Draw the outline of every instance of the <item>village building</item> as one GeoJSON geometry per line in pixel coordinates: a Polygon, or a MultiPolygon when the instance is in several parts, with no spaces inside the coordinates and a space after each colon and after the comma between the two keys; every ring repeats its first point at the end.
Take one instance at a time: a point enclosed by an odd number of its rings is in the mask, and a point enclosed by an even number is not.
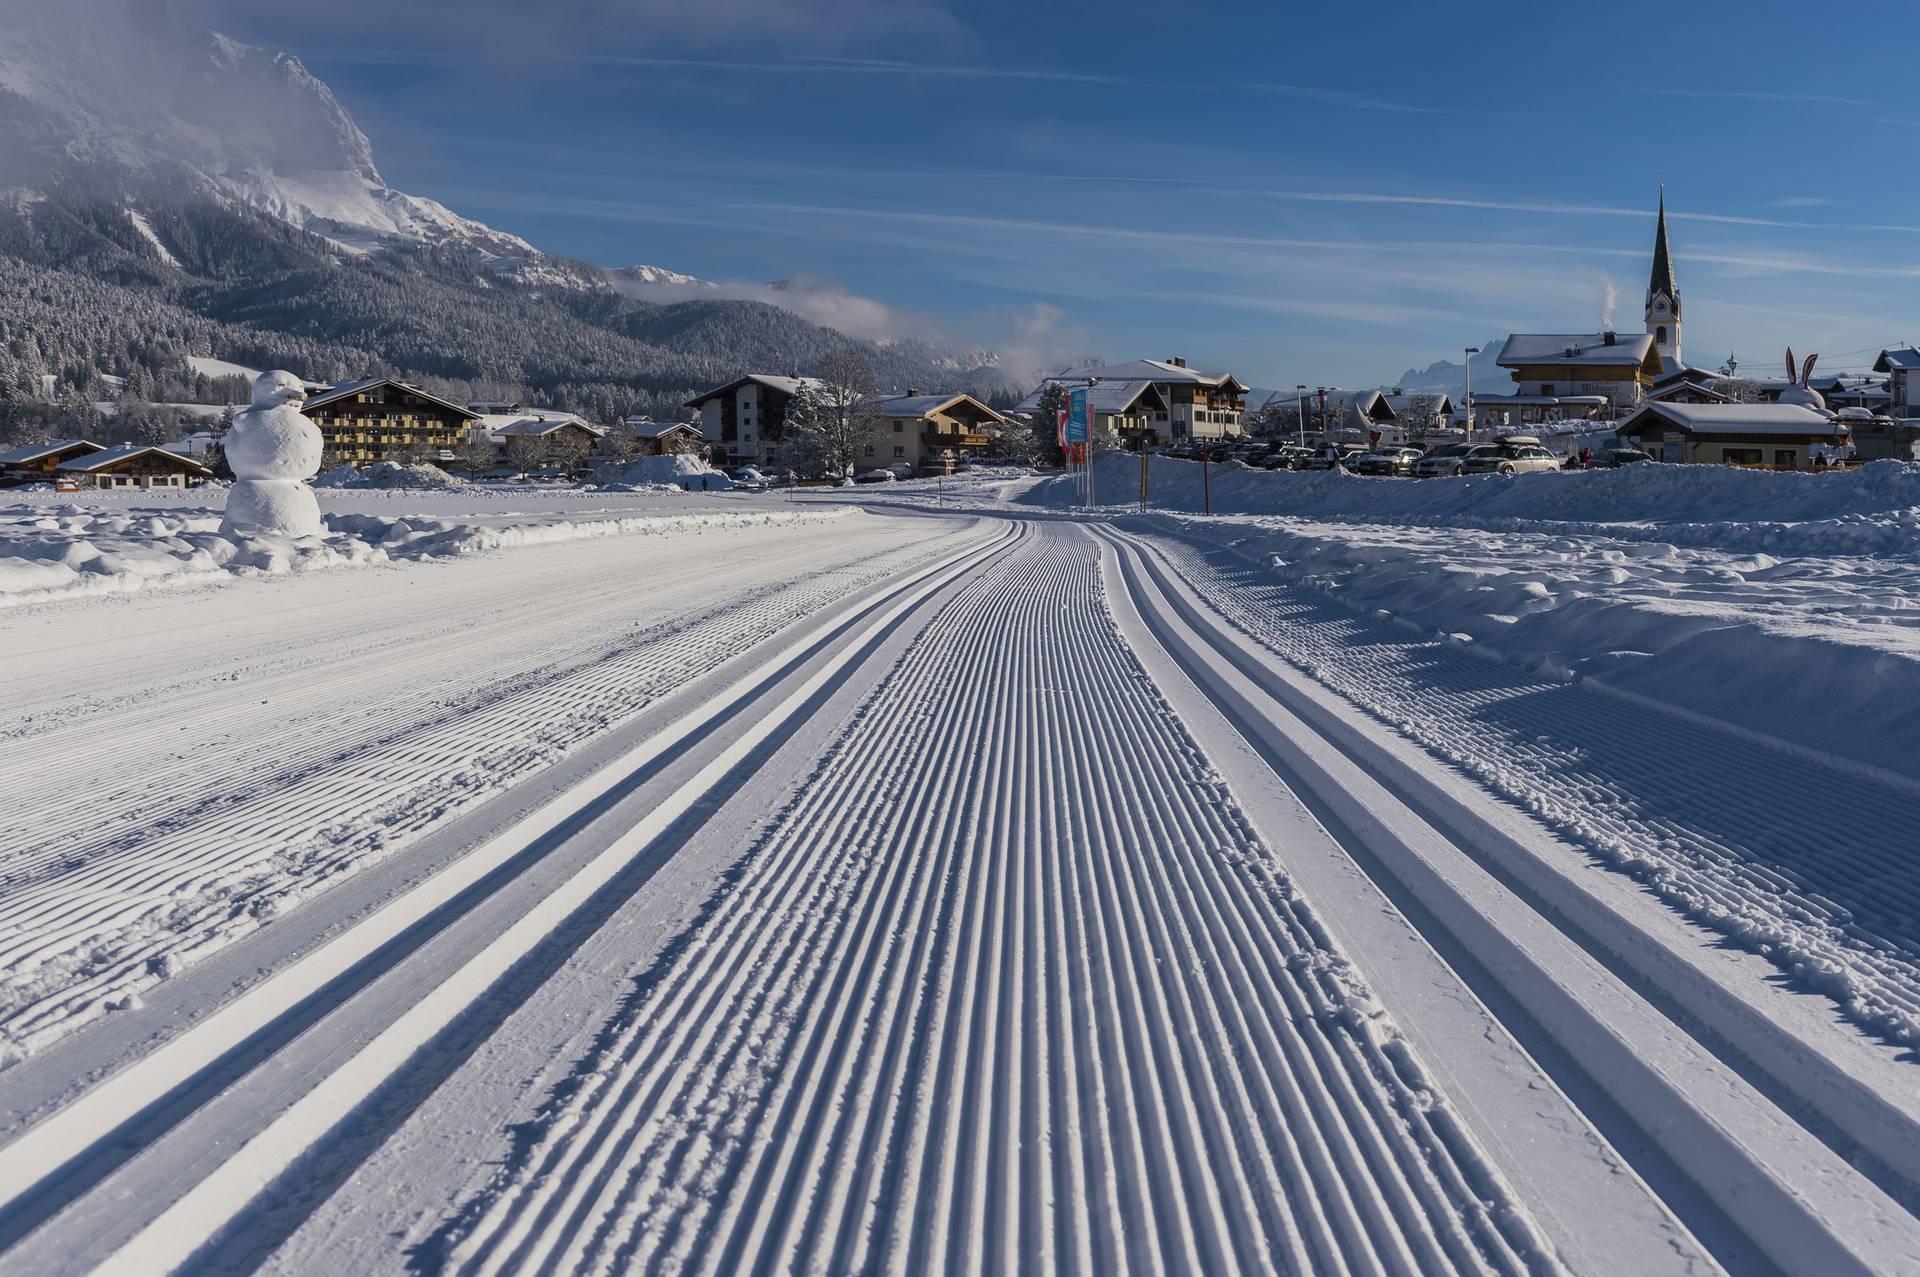
{"type": "MultiPolygon", "coordinates": [[[[1167,400],[1151,380],[1137,379],[1124,381],[1099,381],[1087,389],[1089,406],[1095,417],[1095,428],[1102,433],[1113,433],[1130,447],[1138,447],[1144,439],[1150,445],[1155,437],[1155,421],[1163,423],[1167,420],[1167,400]]],[[[1030,417],[1037,412],[1047,385],[1061,385],[1067,389],[1066,383],[1048,382],[1028,396],[1011,410],[1012,414],[1030,417]]]]}
{"type": "Polygon", "coordinates": [[[1477,420],[1484,411],[1501,409],[1517,412],[1520,420],[1594,416],[1597,410],[1625,412],[1640,404],[1664,370],[1653,334],[1623,334],[1608,330],[1594,333],[1513,334],[1506,339],[1496,363],[1509,370],[1515,384],[1513,395],[1475,395],[1473,406],[1477,420]]]}
{"type": "Polygon", "coordinates": [[[64,439],[25,445],[0,453],[0,485],[17,486],[25,484],[55,482],[57,468],[67,461],[106,451],[103,445],[81,439],[64,439]]]}
{"type": "Polygon", "coordinates": [[[1904,348],[1882,350],[1871,371],[1886,376],[1889,398],[1884,410],[1890,416],[1897,419],[1920,418],[1920,348],[1910,345],[1904,348]]]}
{"type": "Polygon", "coordinates": [[[713,444],[728,464],[743,465],[766,462],[781,439],[787,408],[794,396],[806,387],[820,388],[825,384],[817,378],[763,374],[749,374],[688,400],[685,406],[700,413],[699,426],[703,437],[713,444]]]}
{"type": "Polygon", "coordinates": [[[911,389],[905,393],[869,396],[854,407],[858,416],[872,423],[855,462],[860,470],[910,466],[914,473],[935,473],[950,469],[955,461],[986,451],[1006,424],[1006,418],[982,402],[966,394],[923,395],[911,389]]]}
{"type": "Polygon", "coordinates": [[[209,468],[192,459],[158,446],[129,443],[81,455],[59,463],[54,472],[56,480],[69,479],[84,487],[103,489],[181,489],[199,485],[213,474],[209,468]]]}
{"type": "Polygon", "coordinates": [[[707,439],[697,425],[681,422],[661,422],[639,417],[630,417],[623,420],[622,427],[635,440],[636,450],[640,455],[667,455],[686,454],[704,456],[708,449],[707,439]]]}
{"type": "Polygon", "coordinates": [[[1219,438],[1244,435],[1248,388],[1230,373],[1212,374],[1189,368],[1184,357],[1175,356],[1166,361],[1143,359],[1127,363],[1071,369],[1046,378],[1046,383],[1057,383],[1069,389],[1100,385],[1107,382],[1150,384],[1164,403],[1153,411],[1144,436],[1150,447],[1190,438],[1219,438]]]}
{"type": "Polygon", "coordinates": [[[1785,470],[1813,468],[1815,456],[1849,445],[1848,424],[1809,407],[1792,404],[1766,404],[1649,402],[1618,427],[1617,433],[1664,462],[1719,464],[1785,470]]]}
{"type": "Polygon", "coordinates": [[[307,399],[302,410],[321,431],[329,453],[340,461],[360,465],[424,451],[432,459],[451,462],[481,414],[397,379],[377,378],[340,384],[307,399]]]}
{"type": "Polygon", "coordinates": [[[496,463],[517,466],[524,459],[533,458],[536,464],[543,464],[547,458],[543,454],[565,454],[584,459],[595,450],[607,433],[576,414],[557,409],[526,408],[520,405],[470,404],[469,409],[480,413],[471,429],[484,436],[494,449],[496,463]],[[514,444],[515,439],[527,441],[525,445],[514,444]],[[501,407],[504,411],[479,411],[501,407]]]}

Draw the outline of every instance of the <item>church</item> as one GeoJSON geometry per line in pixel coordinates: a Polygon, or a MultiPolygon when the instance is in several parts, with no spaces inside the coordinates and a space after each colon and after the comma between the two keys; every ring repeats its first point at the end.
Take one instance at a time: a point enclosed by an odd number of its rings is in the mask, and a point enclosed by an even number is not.
{"type": "Polygon", "coordinates": [[[1544,421],[1612,417],[1631,410],[1667,386],[1706,381],[1712,374],[1685,365],[1682,354],[1682,301],[1675,274],[1662,192],[1660,199],[1651,273],[1645,299],[1645,331],[1637,335],[1606,330],[1586,333],[1517,333],[1509,336],[1496,361],[1515,379],[1514,394],[1475,396],[1474,412],[1484,425],[1506,428],[1544,421]]]}

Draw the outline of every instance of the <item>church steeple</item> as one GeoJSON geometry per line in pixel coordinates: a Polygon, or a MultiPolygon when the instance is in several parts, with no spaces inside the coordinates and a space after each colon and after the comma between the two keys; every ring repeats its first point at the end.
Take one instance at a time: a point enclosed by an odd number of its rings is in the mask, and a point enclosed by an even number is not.
{"type": "Polygon", "coordinates": [[[1654,337],[1656,349],[1670,370],[1682,366],[1680,336],[1681,300],[1673,267],[1664,208],[1664,184],[1661,189],[1654,255],[1646,300],[1646,331],[1654,337]]]}

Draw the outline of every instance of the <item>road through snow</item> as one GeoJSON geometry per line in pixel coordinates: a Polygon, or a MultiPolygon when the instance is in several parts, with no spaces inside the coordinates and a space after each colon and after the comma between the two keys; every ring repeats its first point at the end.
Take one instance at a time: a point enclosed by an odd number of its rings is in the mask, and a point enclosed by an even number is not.
{"type": "MultiPolygon", "coordinates": [[[[1764,975],[1624,877],[1586,861],[1545,822],[1304,670],[1286,644],[1321,634],[1294,594],[1237,589],[1221,557],[1146,522],[1084,522],[1043,512],[884,510],[824,524],[652,542],[642,564],[613,540],[363,574],[347,589],[318,576],[271,584],[349,674],[318,688],[309,656],[257,661],[236,689],[192,675],[275,632],[239,605],[143,691],[129,675],[84,707],[100,734],[128,740],[123,774],[31,713],[12,728],[100,778],[101,810],[76,814],[49,802],[0,862],[0,943],[82,953],[90,904],[173,890],[347,816],[376,827],[467,759],[501,750],[498,779],[360,846],[348,874],[296,868],[165,936],[137,926],[16,1003],[15,1021],[65,1005],[0,1084],[0,1271],[707,1271],[1884,1272],[1920,1269],[1920,1129],[1907,1062],[1764,975]],[[264,684],[305,723],[174,721],[193,696],[242,714],[264,684]],[[138,997],[112,1012],[73,1014],[136,980],[138,997]],[[431,604],[382,628],[410,592],[431,604]],[[143,943],[184,957],[156,972],[143,943]],[[170,760],[166,727],[193,742],[170,760]]],[[[176,597],[123,608],[148,634],[196,615],[176,597]]]]}

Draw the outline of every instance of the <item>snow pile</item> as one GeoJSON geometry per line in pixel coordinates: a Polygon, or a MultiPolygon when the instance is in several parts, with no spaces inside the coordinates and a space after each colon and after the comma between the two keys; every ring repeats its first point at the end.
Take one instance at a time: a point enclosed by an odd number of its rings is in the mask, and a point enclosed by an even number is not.
{"type": "Polygon", "coordinates": [[[728,476],[697,457],[685,454],[640,457],[625,463],[608,463],[595,471],[594,480],[599,486],[616,489],[633,489],[655,487],[669,487],[689,491],[724,491],[734,486],[728,476]]]}
{"type": "MultiPolygon", "coordinates": [[[[1212,509],[1215,514],[1298,515],[1323,519],[1501,530],[1578,529],[1681,545],[1714,546],[1751,553],[1896,554],[1920,552],[1920,464],[1885,461],[1838,473],[1752,471],[1728,467],[1644,463],[1613,469],[1425,480],[1390,480],[1330,472],[1265,471],[1230,462],[1207,467],[1212,509]],[[1653,525],[1650,530],[1622,529],[1621,524],[1653,525]]],[[[1155,456],[1149,462],[1149,509],[1199,512],[1203,507],[1201,464],[1155,456]]],[[[1113,453],[1096,461],[1096,496],[1104,505],[1137,505],[1140,467],[1136,456],[1113,453]]],[[[1016,497],[1024,503],[1068,508],[1079,504],[1077,478],[1055,477],[1016,497]]]]}
{"type": "Polygon", "coordinates": [[[1231,540],[1288,581],[1324,592],[1357,611],[1391,618],[1402,627],[1546,675],[1653,702],[1846,763],[1920,780],[1920,618],[1910,601],[1920,596],[1920,566],[1907,559],[1781,558],[1611,537],[1337,524],[1297,519],[1231,518],[1185,524],[1188,531],[1231,540]]]}
{"type": "Polygon", "coordinates": [[[359,468],[344,464],[322,473],[313,480],[314,486],[333,488],[427,489],[449,489],[464,487],[467,482],[430,463],[410,464],[382,461],[359,468]]]}
{"type": "Polygon", "coordinates": [[[345,566],[447,557],[523,545],[621,535],[648,535],[818,520],[849,514],[847,507],[627,514],[572,518],[528,514],[515,521],[480,523],[449,519],[335,513],[326,517],[326,535],[306,538],[223,532],[219,511],[201,509],[100,511],[71,506],[0,518],[0,607],[80,596],[207,583],[247,575],[274,575],[345,566]]]}

